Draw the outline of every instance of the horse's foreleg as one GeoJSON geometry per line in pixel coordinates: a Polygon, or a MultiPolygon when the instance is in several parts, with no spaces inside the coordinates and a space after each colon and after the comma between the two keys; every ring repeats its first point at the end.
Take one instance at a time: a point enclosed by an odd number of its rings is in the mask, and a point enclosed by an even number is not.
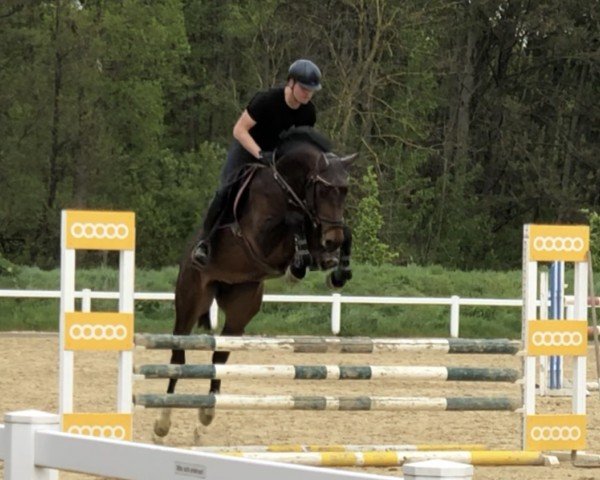
{"type": "Polygon", "coordinates": [[[333,271],[330,274],[327,278],[327,283],[330,288],[340,288],[344,286],[346,282],[352,278],[352,271],[350,265],[350,261],[352,241],[352,234],[351,230],[348,226],[344,226],[344,240],[340,248],[340,256],[337,268],[333,271]]]}

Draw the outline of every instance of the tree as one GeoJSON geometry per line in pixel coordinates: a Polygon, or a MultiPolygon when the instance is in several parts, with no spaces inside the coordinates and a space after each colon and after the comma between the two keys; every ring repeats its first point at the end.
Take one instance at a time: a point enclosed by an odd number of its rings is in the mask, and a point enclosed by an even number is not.
{"type": "MultiPolygon", "coordinates": [[[[141,224],[139,262],[155,265],[172,262],[187,233],[193,230],[214,188],[233,123],[256,90],[284,82],[290,61],[306,56],[322,67],[324,89],[315,96],[319,129],[333,138],[338,153],[360,152],[353,177],[374,174],[382,224],[377,224],[378,240],[400,254],[393,262],[437,263],[460,269],[518,267],[523,222],[587,222],[581,210],[597,211],[600,203],[600,171],[597,167],[600,116],[598,42],[600,3],[582,0],[534,2],[523,0],[415,0],[407,3],[390,0],[172,0],[142,1],[64,0],[21,2],[10,0],[0,4],[0,250],[9,261],[57,265],[59,210],[65,207],[136,209],[141,224]]],[[[357,181],[348,198],[348,217],[356,218],[365,193],[357,181]]]]}

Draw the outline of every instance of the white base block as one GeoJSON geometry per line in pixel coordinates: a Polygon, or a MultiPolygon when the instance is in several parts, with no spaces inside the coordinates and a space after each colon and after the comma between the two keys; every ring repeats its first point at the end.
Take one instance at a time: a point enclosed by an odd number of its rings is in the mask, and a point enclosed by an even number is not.
{"type": "Polygon", "coordinates": [[[35,439],[36,431],[51,430],[58,431],[60,426],[60,419],[58,415],[50,414],[34,410],[25,410],[25,411],[6,413],[4,417],[5,426],[0,432],[3,436],[0,440],[0,451],[1,457],[4,461],[4,479],[9,480],[58,480],[58,471],[35,467],[35,439]]]}
{"type": "Polygon", "coordinates": [[[429,460],[427,461],[417,462],[404,465],[403,468],[404,480],[432,480],[436,479],[453,480],[472,480],[474,469],[472,465],[442,460],[429,460]]]}

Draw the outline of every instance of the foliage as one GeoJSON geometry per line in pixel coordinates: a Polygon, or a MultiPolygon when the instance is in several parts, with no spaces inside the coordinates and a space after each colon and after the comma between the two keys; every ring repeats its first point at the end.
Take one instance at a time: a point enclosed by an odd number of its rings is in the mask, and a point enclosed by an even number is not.
{"type": "MultiPolygon", "coordinates": [[[[600,215],[596,212],[592,212],[584,211],[587,215],[589,221],[590,229],[590,249],[592,260],[592,264],[594,271],[600,271],[600,215]]],[[[596,273],[596,277],[600,274],[596,273]]]]}
{"type": "Polygon", "coordinates": [[[165,263],[176,264],[193,232],[199,225],[217,184],[220,167],[226,153],[220,146],[206,142],[199,146],[197,151],[175,156],[169,149],[150,156],[144,164],[130,174],[131,196],[134,200],[130,208],[136,211],[136,220],[140,239],[137,250],[138,264],[144,267],[159,267],[165,263]]]}
{"type": "Polygon", "coordinates": [[[17,272],[17,268],[13,263],[9,261],[0,254],[0,276],[7,277],[13,277],[15,276],[17,272]]]}
{"type": "Polygon", "coordinates": [[[381,206],[378,196],[379,195],[377,178],[371,165],[363,176],[361,184],[364,194],[363,198],[359,201],[356,212],[353,229],[353,257],[357,262],[378,265],[386,263],[399,255],[390,251],[390,247],[377,238],[383,224],[383,219],[380,212],[381,206]]]}
{"type": "MultiPolygon", "coordinates": [[[[468,2],[365,0],[229,0],[83,1],[51,0],[0,3],[0,250],[10,262],[50,268],[58,266],[60,209],[68,208],[136,209],[139,221],[139,259],[142,266],[172,265],[197,224],[215,186],[217,173],[235,121],[256,90],[283,83],[290,62],[299,57],[311,58],[322,68],[324,89],[315,96],[319,128],[335,140],[337,151],[358,151],[355,179],[360,179],[372,169],[376,176],[381,224],[377,218],[377,243],[400,255],[393,258],[377,253],[377,261],[441,265],[468,270],[519,268],[523,223],[576,223],[588,220],[582,210],[598,213],[600,172],[597,166],[600,84],[597,47],[600,3],[580,0],[538,2],[481,0],[468,2]]],[[[348,196],[348,217],[357,223],[364,193],[358,180],[348,196]]]]}

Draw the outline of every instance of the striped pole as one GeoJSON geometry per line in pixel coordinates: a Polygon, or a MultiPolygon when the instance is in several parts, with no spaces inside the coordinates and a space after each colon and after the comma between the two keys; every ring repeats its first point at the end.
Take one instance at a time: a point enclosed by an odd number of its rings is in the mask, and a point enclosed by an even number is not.
{"type": "MultiPolygon", "coordinates": [[[[550,299],[550,319],[560,320],[565,318],[563,306],[564,296],[564,262],[555,261],[551,263],[549,271],[550,277],[550,285],[549,289],[550,299]]],[[[563,374],[562,376],[562,357],[557,355],[551,355],[549,358],[550,362],[549,369],[549,388],[552,390],[560,390],[562,387],[563,374]]]]}
{"type": "Polygon", "coordinates": [[[229,365],[225,364],[207,365],[162,365],[143,365],[135,369],[135,373],[142,375],[146,378],[167,378],[178,379],[187,378],[202,379],[245,378],[249,377],[300,380],[361,380],[384,379],[460,381],[515,382],[520,378],[520,373],[516,369],[494,368],[389,366],[329,365],[229,365]]]}
{"type": "Polygon", "coordinates": [[[321,410],[360,411],[372,410],[403,411],[409,410],[416,411],[477,411],[482,410],[505,411],[514,411],[520,406],[518,400],[504,397],[450,397],[446,398],[361,396],[356,397],[273,395],[273,396],[213,394],[204,395],[186,394],[139,394],[134,396],[134,404],[148,408],[213,408],[229,410],[321,410]]]}
{"type": "Polygon", "coordinates": [[[504,354],[515,355],[519,350],[520,342],[503,339],[462,339],[458,338],[444,339],[421,339],[389,338],[375,339],[364,337],[270,337],[244,336],[239,337],[227,336],[200,335],[178,336],[164,334],[135,334],[135,340],[136,346],[151,349],[175,349],[213,351],[217,350],[224,351],[256,350],[265,351],[287,351],[297,353],[370,353],[404,351],[434,351],[452,354],[468,353],[473,354],[504,354]]]}
{"type": "Polygon", "coordinates": [[[490,466],[494,465],[499,466],[545,465],[545,459],[541,452],[521,451],[372,451],[370,452],[247,452],[229,453],[225,455],[252,459],[272,461],[314,466],[341,467],[351,467],[355,466],[370,467],[385,467],[402,465],[406,462],[439,459],[469,464],[479,466],[485,465],[490,466]]]}
{"type": "Polygon", "coordinates": [[[220,446],[198,447],[192,447],[192,450],[200,451],[210,453],[217,453],[286,452],[361,452],[370,451],[374,452],[397,451],[470,451],[474,450],[479,451],[486,450],[488,446],[481,444],[399,444],[378,445],[372,444],[355,445],[345,444],[273,444],[269,445],[220,446]]]}

